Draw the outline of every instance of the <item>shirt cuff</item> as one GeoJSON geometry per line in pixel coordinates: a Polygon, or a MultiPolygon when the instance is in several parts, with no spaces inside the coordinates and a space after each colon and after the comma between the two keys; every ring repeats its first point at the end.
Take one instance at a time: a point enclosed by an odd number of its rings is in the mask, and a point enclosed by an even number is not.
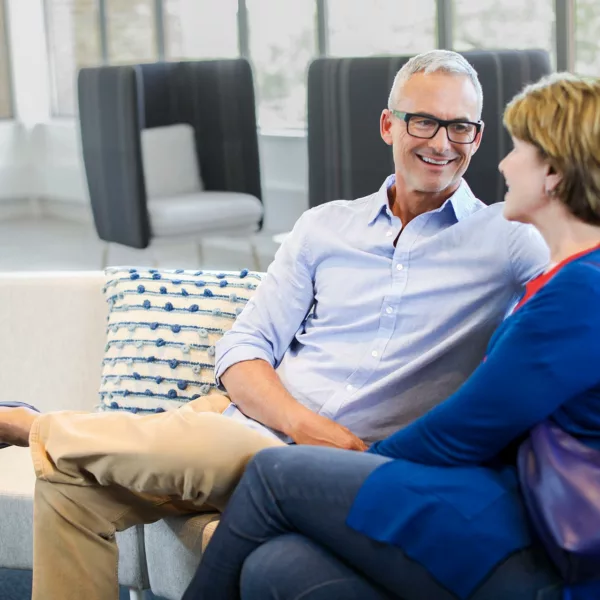
{"type": "Polygon", "coordinates": [[[225,390],[221,383],[220,376],[230,367],[239,362],[260,359],[265,361],[273,366],[273,357],[259,348],[252,346],[237,346],[228,350],[216,361],[215,368],[215,380],[218,388],[223,391],[225,390]]]}

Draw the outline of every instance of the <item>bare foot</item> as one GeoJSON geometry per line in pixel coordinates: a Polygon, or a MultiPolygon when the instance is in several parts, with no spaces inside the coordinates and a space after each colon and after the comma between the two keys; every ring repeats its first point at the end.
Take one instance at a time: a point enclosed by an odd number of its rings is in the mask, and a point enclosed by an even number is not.
{"type": "Polygon", "coordinates": [[[39,413],[24,407],[12,408],[0,407],[0,443],[5,443],[24,447],[29,445],[29,434],[33,423],[39,413]]]}

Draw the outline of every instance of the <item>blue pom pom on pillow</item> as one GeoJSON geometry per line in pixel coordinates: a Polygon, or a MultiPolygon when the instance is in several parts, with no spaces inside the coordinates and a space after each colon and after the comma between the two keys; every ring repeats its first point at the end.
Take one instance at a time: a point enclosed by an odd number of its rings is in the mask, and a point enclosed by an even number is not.
{"type": "Polygon", "coordinates": [[[107,268],[104,292],[109,305],[107,340],[103,362],[99,410],[123,410],[144,414],[156,413],[175,408],[202,396],[219,392],[216,387],[214,375],[215,344],[232,325],[260,283],[262,275],[245,269],[240,272],[191,271],[132,268],[107,268]]]}

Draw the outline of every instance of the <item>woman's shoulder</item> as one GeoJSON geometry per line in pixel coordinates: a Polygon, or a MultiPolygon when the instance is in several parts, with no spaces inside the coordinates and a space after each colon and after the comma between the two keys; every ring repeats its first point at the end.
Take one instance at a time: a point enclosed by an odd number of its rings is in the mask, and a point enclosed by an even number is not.
{"type": "Polygon", "coordinates": [[[565,265],[552,279],[549,283],[555,288],[563,288],[567,291],[573,291],[570,286],[575,286],[587,292],[592,292],[600,293],[600,249],[581,257],[565,265]]]}

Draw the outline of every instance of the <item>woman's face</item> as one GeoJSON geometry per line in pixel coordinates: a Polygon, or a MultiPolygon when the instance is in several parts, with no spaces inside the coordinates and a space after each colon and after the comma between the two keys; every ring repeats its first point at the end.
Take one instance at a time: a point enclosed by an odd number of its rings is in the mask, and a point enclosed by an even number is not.
{"type": "Polygon", "coordinates": [[[539,209],[547,205],[548,197],[546,192],[547,178],[549,171],[549,166],[541,157],[536,147],[526,142],[513,138],[514,149],[500,162],[499,169],[505,178],[508,190],[505,196],[504,215],[506,219],[526,223],[533,223],[535,214],[539,209]]]}

